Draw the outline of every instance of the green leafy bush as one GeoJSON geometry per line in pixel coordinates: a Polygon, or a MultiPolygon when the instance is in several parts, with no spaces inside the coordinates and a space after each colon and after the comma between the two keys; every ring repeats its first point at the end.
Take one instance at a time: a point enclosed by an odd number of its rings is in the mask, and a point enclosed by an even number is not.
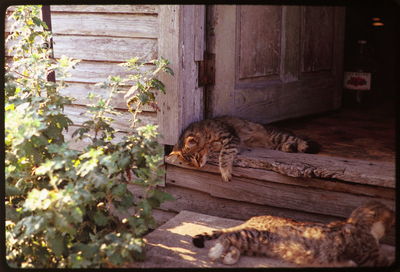
{"type": "Polygon", "coordinates": [[[157,127],[153,125],[141,126],[137,114],[143,105],[156,106],[154,92],[158,90],[165,92],[165,87],[156,77],[161,72],[173,73],[165,59],[155,60],[153,70],[145,73],[140,72],[141,62],[135,58],[122,65],[134,72],[126,78],[110,77],[102,86],[110,90],[107,99],[90,93],[89,97],[93,102],[86,113],[88,120],[73,134],[76,139],[89,139],[90,143],[81,152],[71,149],[63,134],[73,122],[64,114],[64,106],[70,104],[73,99],[60,94],[60,90],[66,86],[64,79],[69,76],[68,71],[79,62],[65,56],[55,61],[50,57],[52,53],[48,46],[51,36],[46,25],[40,18],[40,6],[19,6],[11,15],[15,22],[7,41],[13,54],[12,62],[6,66],[5,103],[6,240],[6,260],[11,267],[70,267],[74,268],[122,266],[127,263],[144,258],[144,244],[143,235],[156,226],[151,210],[172,197],[156,188],[164,174],[162,167],[163,149],[157,142],[157,127]],[[129,83],[133,85],[126,94],[127,102],[133,118],[133,132],[116,142],[115,136],[116,130],[111,126],[118,113],[110,105],[115,94],[124,91],[129,83]],[[128,189],[129,183],[143,186],[144,195],[140,198],[134,196],[128,189]],[[127,217],[121,220],[110,211],[111,207],[127,217]],[[47,77],[52,72],[56,73],[57,82],[48,81],[47,77]]]}

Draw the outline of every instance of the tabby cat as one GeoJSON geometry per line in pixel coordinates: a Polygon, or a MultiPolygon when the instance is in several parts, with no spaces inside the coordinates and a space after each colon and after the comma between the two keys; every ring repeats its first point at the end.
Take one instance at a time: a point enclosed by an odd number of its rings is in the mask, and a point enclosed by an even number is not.
{"type": "Polygon", "coordinates": [[[224,264],[235,264],[239,259],[240,255],[256,255],[277,258],[297,264],[305,266],[309,265],[314,266],[341,264],[364,266],[386,266],[391,264],[388,258],[380,252],[379,241],[390,229],[394,223],[394,212],[379,202],[373,201],[361,206],[354,210],[346,221],[338,221],[327,224],[303,222],[299,222],[289,219],[271,216],[262,216],[254,217],[239,226],[214,231],[210,234],[200,234],[193,237],[193,244],[197,247],[204,248],[204,241],[218,238],[217,242],[209,251],[208,257],[215,260],[220,258],[224,264]]]}
{"type": "Polygon", "coordinates": [[[186,128],[181,135],[178,142],[169,155],[169,159],[176,163],[182,163],[191,166],[198,167],[202,167],[206,164],[209,151],[219,152],[219,167],[223,181],[230,181],[232,173],[232,165],[240,146],[255,147],[261,147],[288,152],[294,152],[315,153],[318,149],[318,145],[311,141],[296,136],[289,132],[278,129],[271,126],[265,126],[242,119],[234,117],[223,116],[218,118],[208,119],[193,123],[186,128]]]}

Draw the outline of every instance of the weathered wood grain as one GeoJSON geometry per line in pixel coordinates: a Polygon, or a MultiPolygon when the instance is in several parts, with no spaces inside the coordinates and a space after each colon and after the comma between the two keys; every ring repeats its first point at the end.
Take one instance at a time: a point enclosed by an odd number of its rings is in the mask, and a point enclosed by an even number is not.
{"type": "Polygon", "coordinates": [[[395,104],[390,102],[366,111],[361,109],[347,108],[343,108],[337,111],[321,115],[304,117],[280,122],[273,125],[279,128],[287,129],[298,135],[301,135],[310,138],[320,144],[321,148],[319,154],[323,155],[362,160],[371,161],[395,163],[396,153],[395,104]]]}
{"type": "MultiPolygon", "coordinates": [[[[241,201],[215,197],[211,196],[210,194],[195,190],[186,186],[182,187],[176,184],[174,180],[168,180],[166,187],[161,189],[173,195],[175,200],[162,203],[160,209],[171,212],[179,212],[183,210],[187,210],[206,214],[216,216],[241,220],[246,220],[253,216],[266,215],[271,215],[285,217],[300,221],[304,221],[326,223],[343,219],[343,217],[338,217],[330,215],[312,213],[296,210],[287,209],[274,206],[254,204],[247,201],[241,201]]],[[[128,185],[129,190],[137,196],[143,196],[143,190],[141,187],[134,185],[128,185]]],[[[392,230],[387,237],[385,237],[384,242],[393,245],[395,240],[394,230],[392,230]]]]}
{"type": "MultiPolygon", "coordinates": [[[[78,105],[82,105],[84,106],[88,104],[95,103],[89,100],[87,96],[90,92],[100,96],[104,98],[108,98],[110,90],[104,89],[94,84],[79,83],[73,82],[67,82],[68,86],[60,91],[61,94],[73,97],[74,99],[73,104],[78,105]]],[[[116,108],[121,109],[127,110],[126,100],[124,97],[125,93],[116,93],[111,101],[110,105],[116,108]]],[[[150,106],[146,105],[142,107],[142,111],[149,112],[156,112],[156,110],[150,106]]],[[[126,92],[130,89],[127,87],[122,89],[126,92]]]]}
{"type": "Polygon", "coordinates": [[[344,57],[335,57],[338,56],[343,56],[345,41],[345,37],[346,8],[343,6],[338,6],[334,8],[334,19],[335,17],[334,26],[334,33],[333,58],[332,74],[337,78],[336,85],[337,87],[334,93],[333,100],[333,104],[336,109],[340,107],[342,103],[342,80],[340,80],[343,74],[343,67],[344,57]]]}
{"type": "MultiPolygon", "coordinates": [[[[81,124],[89,119],[83,114],[86,110],[84,106],[83,106],[70,105],[65,107],[65,112],[69,118],[73,121],[74,125],[83,125],[81,124]]],[[[132,129],[130,127],[131,123],[130,118],[131,120],[131,114],[126,111],[119,111],[122,113],[119,115],[114,117],[115,121],[113,127],[123,132],[128,132],[132,129]]],[[[142,121],[142,125],[151,124],[156,124],[156,113],[148,113],[142,112],[139,117],[142,121]]]]}
{"type": "MultiPolygon", "coordinates": [[[[124,77],[128,75],[135,74],[131,71],[127,71],[122,67],[118,65],[120,63],[113,63],[98,61],[85,61],[83,60],[77,64],[75,68],[70,71],[70,76],[65,79],[67,81],[86,83],[97,83],[105,81],[109,76],[115,76],[119,75],[124,77]]],[[[141,68],[140,71],[144,72],[152,69],[154,65],[146,65],[141,68]]]]}
{"type": "Polygon", "coordinates": [[[212,196],[246,202],[308,212],[342,217],[346,217],[354,209],[363,203],[374,199],[386,204],[393,209],[396,203],[392,200],[351,194],[297,186],[237,177],[233,177],[232,182],[222,182],[219,175],[198,171],[190,170],[169,165],[167,165],[167,183],[173,180],[175,185],[181,186],[211,194],[212,196]]]}
{"type": "Polygon", "coordinates": [[[191,6],[187,5],[183,7],[183,20],[182,24],[183,38],[182,62],[182,67],[180,97],[182,101],[181,115],[182,117],[181,126],[177,128],[179,133],[180,134],[190,123],[204,119],[203,118],[204,103],[203,100],[203,87],[198,87],[198,64],[196,61],[196,44],[202,41],[196,39],[196,37],[204,35],[204,28],[196,28],[196,14],[201,12],[203,6],[191,6]]]}
{"type": "MultiPolygon", "coordinates": [[[[349,193],[374,197],[378,197],[390,199],[395,199],[395,192],[393,189],[366,185],[362,184],[356,184],[335,180],[325,180],[314,178],[306,178],[298,177],[296,178],[287,176],[268,170],[246,167],[242,167],[234,166],[232,171],[233,176],[241,177],[285,184],[294,185],[302,187],[318,188],[324,190],[349,193]]],[[[195,168],[181,164],[174,164],[166,155],[165,162],[179,167],[212,173],[220,174],[219,168],[214,161],[215,165],[208,163],[203,168],[195,168]]]]}
{"type": "Polygon", "coordinates": [[[330,7],[302,7],[301,40],[301,72],[307,72],[328,71],[332,69],[333,60],[334,30],[334,8],[330,7]]]}
{"type": "MultiPolygon", "coordinates": [[[[5,20],[4,24],[5,22],[4,29],[5,33],[10,33],[11,31],[12,23],[13,25],[14,21],[12,17],[10,15],[12,14],[8,13],[6,13],[5,20]]],[[[8,10],[6,11],[8,12],[8,10]]]]}
{"type": "Polygon", "coordinates": [[[78,59],[86,60],[109,61],[125,61],[133,57],[139,57],[144,61],[148,61],[157,57],[157,39],[139,38],[128,38],[106,37],[73,36],[62,36],[54,35],[54,57],[58,58],[64,55],[78,59]]]}
{"type": "Polygon", "coordinates": [[[151,14],[158,13],[159,7],[158,5],[51,5],[51,12],[66,12],[89,13],[135,13],[133,14],[140,13],[146,13],[151,14]]]}
{"type": "MultiPolygon", "coordinates": [[[[91,143],[89,139],[85,139],[79,140],[72,138],[72,134],[76,131],[76,129],[80,128],[80,126],[75,126],[73,125],[69,127],[68,131],[64,132],[64,137],[66,142],[68,142],[69,147],[75,150],[81,151],[87,146],[91,143]]],[[[127,134],[122,132],[117,132],[116,134],[115,132],[115,137],[112,141],[113,143],[117,143],[122,140],[122,138],[127,134]]]]}
{"type": "Polygon", "coordinates": [[[230,5],[214,5],[209,7],[208,12],[208,25],[207,40],[208,38],[207,50],[216,55],[215,68],[215,84],[207,87],[207,102],[208,108],[206,113],[208,117],[213,117],[223,115],[235,115],[234,96],[235,82],[234,82],[236,63],[235,59],[236,55],[236,38],[234,34],[236,29],[236,6],[230,5]]]}
{"type": "Polygon", "coordinates": [[[178,130],[181,125],[181,108],[182,106],[179,93],[181,73],[181,67],[180,63],[182,59],[181,44],[181,12],[182,7],[177,5],[161,5],[159,15],[159,31],[158,54],[163,57],[169,59],[171,68],[174,72],[175,76],[173,77],[169,75],[160,75],[160,80],[165,84],[168,95],[159,95],[157,98],[157,102],[161,110],[157,117],[158,119],[159,130],[164,137],[159,141],[163,144],[172,144],[179,136],[178,130]]]}
{"type": "Polygon", "coordinates": [[[395,188],[395,167],[394,163],[365,161],[353,159],[347,159],[330,156],[324,156],[316,154],[288,153],[278,151],[259,148],[255,148],[251,150],[244,150],[238,156],[234,164],[238,166],[265,169],[274,171],[292,177],[306,177],[313,178],[336,179],[350,182],[391,188],[395,188]]]}
{"type": "Polygon", "coordinates": [[[186,5],[187,6],[161,6],[159,15],[160,27],[159,51],[159,55],[169,59],[171,68],[176,72],[174,77],[167,75],[161,75],[160,78],[166,86],[166,95],[160,94],[157,99],[161,111],[158,115],[158,122],[160,131],[164,137],[160,140],[162,144],[174,144],[177,140],[181,131],[190,123],[203,118],[203,89],[198,87],[197,83],[198,71],[197,63],[195,61],[195,36],[196,31],[204,31],[204,28],[198,28],[194,26],[196,10],[203,7],[186,5]]]}
{"type": "Polygon", "coordinates": [[[235,91],[234,103],[235,115],[253,121],[263,123],[269,123],[275,121],[288,119],[315,113],[329,111],[332,107],[335,87],[335,82],[331,79],[322,78],[315,78],[311,80],[293,81],[282,84],[276,82],[266,87],[254,85],[249,85],[235,91]],[[322,97],[321,92],[325,94],[322,97]]]}
{"type": "MultiPolygon", "coordinates": [[[[300,31],[301,19],[299,6],[282,7],[284,16],[275,19],[282,22],[280,26],[279,35],[271,34],[275,41],[267,41],[262,38],[251,38],[252,25],[257,25],[256,18],[248,16],[243,20],[248,26],[240,26],[240,32],[235,30],[244,15],[237,11],[240,7],[232,6],[216,6],[209,21],[209,39],[213,40],[208,48],[217,55],[215,67],[216,80],[215,85],[207,90],[208,94],[209,116],[232,115],[263,123],[292,118],[335,109],[339,106],[337,98],[341,89],[339,85],[342,77],[332,71],[339,71],[340,67],[333,67],[341,64],[337,61],[331,64],[331,71],[312,73],[312,78],[298,77],[301,71],[301,64],[299,59],[301,42],[300,31]],[[279,69],[279,75],[267,77],[250,77],[245,80],[237,80],[240,66],[235,60],[240,55],[240,63],[248,62],[250,66],[245,74],[251,75],[250,70],[256,75],[258,70],[250,67],[256,63],[246,58],[250,58],[251,54],[240,54],[235,50],[241,43],[247,48],[262,48],[266,48],[271,43],[276,44],[270,47],[276,49],[279,43],[280,54],[275,54],[279,59],[279,65],[274,63],[275,70],[279,69]],[[235,37],[244,32],[245,36],[235,37]]],[[[330,41],[336,49],[332,49],[332,59],[342,59],[343,49],[336,42],[342,38],[344,29],[334,26],[328,26],[335,30],[330,41]]],[[[332,20],[338,25],[342,25],[342,22],[335,22],[343,19],[340,12],[336,12],[336,7],[327,7],[334,16],[332,20]]],[[[268,67],[268,63],[259,65],[261,71],[261,67],[268,67]]],[[[318,46],[311,42],[310,46],[318,46]]]]}
{"type": "Polygon", "coordinates": [[[249,78],[257,78],[280,74],[281,41],[282,6],[264,6],[244,5],[238,7],[238,20],[237,25],[238,41],[237,54],[239,66],[238,71],[237,80],[241,80],[249,78]]]}
{"type": "MultiPolygon", "coordinates": [[[[179,212],[183,210],[187,210],[222,217],[242,220],[246,220],[253,216],[264,215],[268,214],[276,216],[288,217],[296,220],[320,222],[322,223],[340,219],[341,218],[328,215],[320,215],[271,206],[255,204],[254,203],[237,201],[229,199],[214,197],[207,193],[196,190],[190,188],[177,185],[174,180],[168,180],[166,187],[160,189],[173,195],[175,200],[162,203],[160,207],[162,210],[175,212],[179,212]]],[[[141,197],[143,194],[143,189],[136,185],[128,185],[128,189],[136,196],[141,197]]]]}
{"type": "Polygon", "coordinates": [[[282,32],[281,51],[282,55],[281,57],[280,78],[283,83],[286,83],[299,80],[300,70],[299,72],[300,54],[300,41],[299,36],[301,24],[299,24],[301,13],[301,6],[284,6],[282,9],[282,21],[283,23],[282,32]]]}
{"type": "Polygon", "coordinates": [[[194,39],[195,45],[194,51],[195,57],[194,61],[202,61],[204,56],[203,56],[205,49],[205,38],[206,16],[206,9],[205,5],[196,5],[195,8],[194,20],[194,24],[193,25],[195,29],[194,33],[195,37],[194,39]]]}
{"type": "Polygon", "coordinates": [[[157,16],[153,15],[133,14],[118,14],[114,13],[102,14],[78,13],[52,13],[52,30],[54,34],[71,35],[84,35],[99,36],[122,37],[128,37],[133,38],[137,37],[146,38],[157,38],[158,34],[158,21],[157,16]]]}

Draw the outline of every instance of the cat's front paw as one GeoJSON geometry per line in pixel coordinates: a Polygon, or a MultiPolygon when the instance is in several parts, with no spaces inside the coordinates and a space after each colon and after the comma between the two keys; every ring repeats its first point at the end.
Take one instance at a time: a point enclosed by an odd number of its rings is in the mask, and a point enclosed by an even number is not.
{"type": "Polygon", "coordinates": [[[228,265],[232,265],[238,262],[238,261],[240,257],[240,250],[237,248],[233,246],[232,245],[229,249],[229,251],[224,257],[222,261],[223,263],[228,265]]]}
{"type": "Polygon", "coordinates": [[[222,180],[225,182],[229,182],[231,180],[232,176],[231,171],[230,169],[222,168],[220,169],[222,180]]]}
{"type": "Polygon", "coordinates": [[[209,251],[208,256],[210,259],[214,261],[221,257],[222,254],[224,249],[223,245],[219,242],[217,242],[209,251]]]}

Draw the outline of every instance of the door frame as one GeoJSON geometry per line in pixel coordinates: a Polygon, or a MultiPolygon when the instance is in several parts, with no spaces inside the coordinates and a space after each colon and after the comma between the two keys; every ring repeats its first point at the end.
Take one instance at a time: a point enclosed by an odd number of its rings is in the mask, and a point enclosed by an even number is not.
{"type": "Polygon", "coordinates": [[[158,94],[157,101],[160,110],[157,115],[159,130],[162,136],[159,141],[163,145],[174,145],[178,140],[181,131],[194,121],[198,121],[204,119],[204,87],[199,87],[198,80],[198,67],[200,62],[204,60],[205,42],[205,5],[161,5],[158,16],[159,20],[158,55],[170,60],[170,66],[174,72],[175,76],[165,75],[161,75],[160,80],[166,85],[166,94],[158,94]]]}

